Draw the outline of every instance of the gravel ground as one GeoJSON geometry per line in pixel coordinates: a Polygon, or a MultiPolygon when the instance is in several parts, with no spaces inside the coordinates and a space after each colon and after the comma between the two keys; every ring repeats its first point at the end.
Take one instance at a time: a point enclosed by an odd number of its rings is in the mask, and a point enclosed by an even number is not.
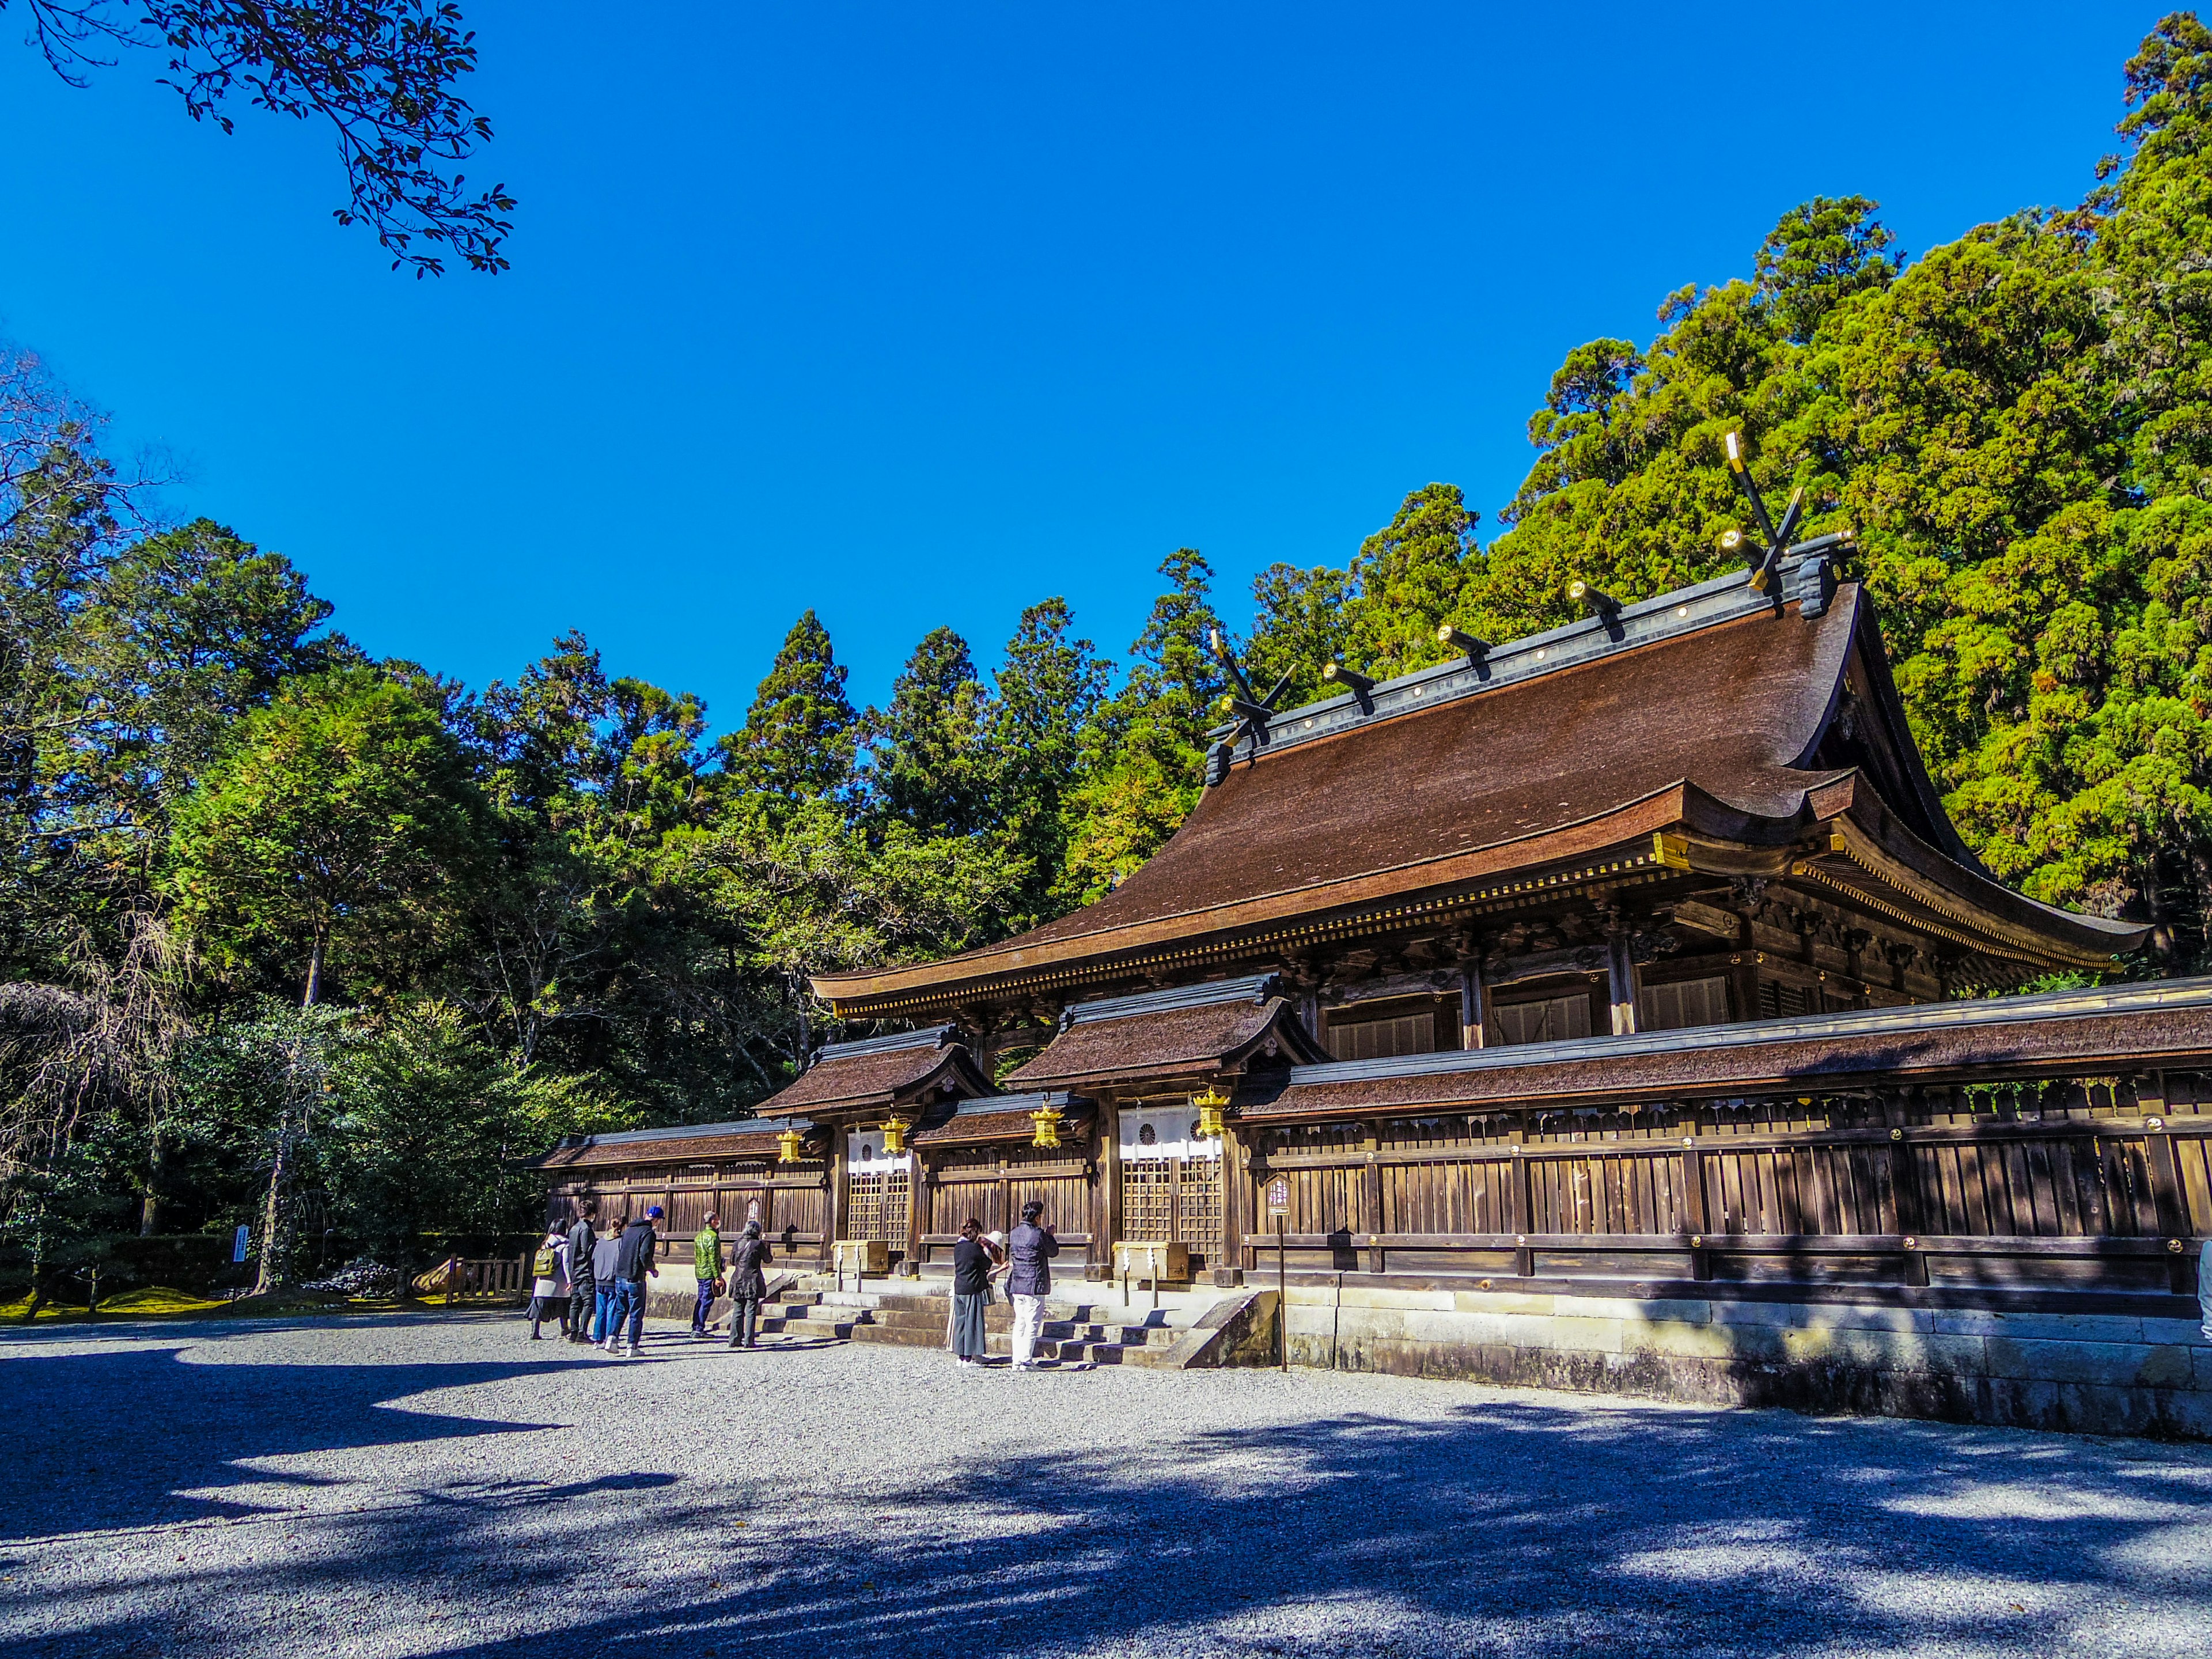
{"type": "Polygon", "coordinates": [[[0,1335],[0,1638],[13,1655],[510,1655],[561,1659],[609,1646],[670,1659],[866,1655],[2212,1655],[2212,1449],[1881,1421],[1831,1420],[1314,1372],[963,1371],[941,1353],[841,1344],[732,1354],[662,1328],[629,1363],[527,1339],[512,1317],[472,1315],[66,1328],[0,1335]]]}

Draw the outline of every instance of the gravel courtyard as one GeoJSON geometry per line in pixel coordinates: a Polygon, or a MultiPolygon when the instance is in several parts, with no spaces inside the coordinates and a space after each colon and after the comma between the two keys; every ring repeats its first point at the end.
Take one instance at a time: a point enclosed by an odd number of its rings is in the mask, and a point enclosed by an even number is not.
{"type": "Polygon", "coordinates": [[[1334,1655],[2212,1655],[2212,1449],[1875,1421],[1823,1420],[1321,1373],[963,1372],[940,1353],[840,1344],[735,1355],[659,1328],[630,1363],[527,1338],[513,1317],[474,1315],[57,1328],[0,1334],[0,1628],[10,1655],[508,1655],[568,1659],[597,1650],[690,1656],[1334,1655]]]}

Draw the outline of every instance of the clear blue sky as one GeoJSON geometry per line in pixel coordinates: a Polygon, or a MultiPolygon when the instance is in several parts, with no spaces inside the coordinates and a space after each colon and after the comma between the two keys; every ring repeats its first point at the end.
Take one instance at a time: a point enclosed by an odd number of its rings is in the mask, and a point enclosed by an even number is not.
{"type": "Polygon", "coordinates": [[[1741,273],[1779,213],[1811,194],[1869,193],[1915,252],[2024,204],[2077,200],[2118,116],[2120,65],[2163,7],[2091,3],[1741,7],[1215,4],[616,7],[469,2],[482,52],[471,95],[497,131],[479,166],[520,197],[509,274],[417,282],[388,272],[372,236],[331,223],[341,179],[324,132],[240,108],[234,137],[188,124],[148,54],[71,91],[22,46],[20,9],[0,52],[0,175],[10,245],[0,273],[0,325],[113,416],[119,441],[166,444],[191,471],[172,508],[208,514],[303,566],[358,641],[483,685],[580,625],[621,672],[707,696],[718,727],[737,721],[790,621],[817,607],[862,699],[878,698],[920,635],[949,623],[990,663],[1025,602],[1065,593],[1083,630],[1119,659],[1150,605],[1158,560],[1185,543],[1208,555],[1236,621],[1251,575],[1273,560],[1342,562],[1410,488],[1461,483],[1490,522],[1529,462],[1523,424],[1564,351],[1600,334],[1648,339],[1667,291],[1741,273]]]}

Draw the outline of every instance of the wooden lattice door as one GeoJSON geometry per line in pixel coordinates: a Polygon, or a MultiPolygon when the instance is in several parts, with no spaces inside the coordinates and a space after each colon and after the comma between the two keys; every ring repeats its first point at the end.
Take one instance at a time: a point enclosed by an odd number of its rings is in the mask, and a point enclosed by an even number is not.
{"type": "Polygon", "coordinates": [[[850,1139],[847,1182],[848,1210],[843,1237],[853,1240],[881,1240],[902,1248],[908,1240],[912,1190],[911,1154],[886,1156],[883,1152],[881,1131],[855,1133],[850,1139]]]}
{"type": "Polygon", "coordinates": [[[1224,1211],[1219,1143],[1195,1136],[1195,1112],[1185,1104],[1171,1108],[1123,1111],[1120,1130],[1121,1240],[1182,1243],[1197,1255],[1210,1255],[1219,1249],[1224,1211]]]}

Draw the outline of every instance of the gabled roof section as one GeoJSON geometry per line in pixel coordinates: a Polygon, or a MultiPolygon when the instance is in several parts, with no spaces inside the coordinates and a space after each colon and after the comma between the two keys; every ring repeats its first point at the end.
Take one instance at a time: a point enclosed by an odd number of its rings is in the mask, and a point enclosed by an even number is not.
{"type": "Polygon", "coordinates": [[[1837,587],[1823,556],[1784,561],[1780,603],[1730,575],[1492,649],[1479,664],[1460,659],[1281,714],[1237,746],[1233,763],[1155,856],[1095,904],[1029,933],[963,955],[908,968],[820,976],[815,988],[840,1008],[886,1012],[1044,992],[1135,971],[1190,970],[1224,943],[1289,944],[1311,922],[1417,915],[1419,907],[1511,894],[1564,871],[1632,875],[1665,865],[1661,835],[1691,834],[1710,845],[1763,851],[1778,869],[1785,851],[1818,836],[1815,795],[1893,827],[1932,856],[1972,948],[1984,948],[1974,917],[2000,902],[2024,931],[1991,934],[1988,947],[2042,965],[2094,964],[2137,942],[2142,930],[2060,912],[2008,893],[1977,868],[1944,817],[1904,725],[1866,599],[1855,583],[1837,587]]]}
{"type": "Polygon", "coordinates": [[[1061,1031],[1041,1053],[1011,1074],[1008,1082],[1045,1087],[1237,1073],[1256,1057],[1278,1058],[1285,1064],[1327,1058],[1305,1032],[1285,999],[1273,994],[1273,975],[1194,985],[1078,1005],[1063,1015],[1061,1031]]]}
{"type": "Polygon", "coordinates": [[[975,1065],[956,1025],[946,1024],[909,1032],[827,1046],[819,1050],[813,1062],[795,1081],[763,1105],[777,1112],[816,1114],[848,1109],[909,1105],[932,1094],[966,1097],[991,1092],[991,1086],[975,1065]]]}
{"type": "Polygon", "coordinates": [[[962,1102],[952,1115],[915,1133],[910,1139],[918,1146],[960,1146],[1030,1140],[1036,1132],[1032,1114],[1054,1106],[1063,1113],[1060,1127],[1064,1131],[1083,1128],[1095,1114],[1095,1108],[1062,1091],[1046,1091],[1020,1094],[989,1097],[962,1102]]]}
{"type": "Polygon", "coordinates": [[[781,1152],[776,1137],[789,1129],[805,1133],[810,1126],[796,1120],[755,1118],[721,1123],[567,1137],[558,1146],[525,1165],[547,1169],[586,1168],[645,1164],[774,1158],[781,1152]]]}
{"type": "Polygon", "coordinates": [[[1929,1081],[1988,1074],[1991,1069],[2070,1074],[2084,1066],[2124,1068],[2203,1064],[2212,1053],[2212,979],[2200,978],[2012,997],[1979,999],[1666,1031],[1304,1066],[1291,1071],[1286,1085],[1239,1099],[1239,1116],[1245,1121],[1314,1120],[1363,1114],[1673,1099],[1784,1090],[1864,1087],[1876,1081],[1929,1081]]]}

